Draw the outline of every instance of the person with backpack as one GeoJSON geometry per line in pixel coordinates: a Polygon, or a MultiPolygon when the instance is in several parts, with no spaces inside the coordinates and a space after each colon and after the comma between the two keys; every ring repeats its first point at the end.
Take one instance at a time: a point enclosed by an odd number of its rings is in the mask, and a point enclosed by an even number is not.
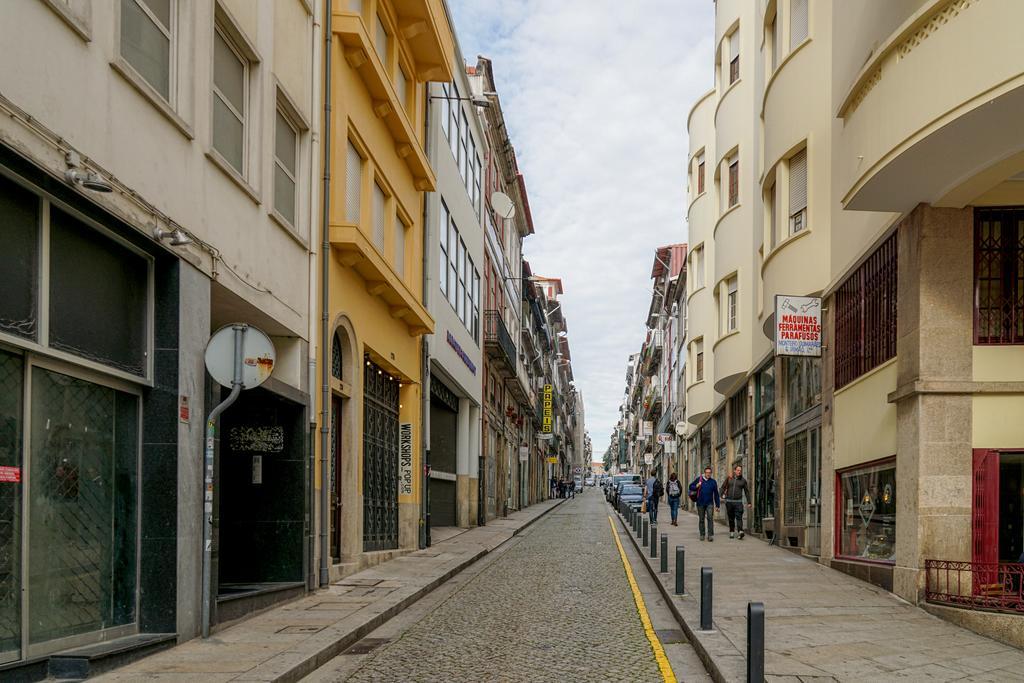
{"type": "Polygon", "coordinates": [[[737,532],[741,541],[744,537],[743,525],[744,497],[749,508],[750,506],[750,495],[748,483],[742,473],[742,466],[737,464],[734,468],[733,474],[729,476],[722,486],[721,491],[721,496],[725,503],[730,532],[729,537],[734,538],[737,532]]]}
{"type": "Polygon", "coordinates": [[[654,472],[645,483],[644,493],[647,503],[647,510],[649,514],[651,524],[657,524],[657,513],[659,500],[664,494],[664,487],[654,472]]]}
{"type": "Polygon", "coordinates": [[[677,519],[681,496],[681,484],[678,479],[677,474],[673,472],[670,474],[668,483],[666,488],[668,504],[669,504],[671,517],[671,525],[678,526],[677,519]]]}
{"type": "Polygon", "coordinates": [[[720,508],[720,496],[717,482],[712,477],[712,468],[709,466],[704,468],[703,474],[697,477],[689,486],[689,496],[697,505],[700,538],[702,542],[706,538],[711,543],[714,539],[714,527],[712,505],[717,512],[720,508]]]}

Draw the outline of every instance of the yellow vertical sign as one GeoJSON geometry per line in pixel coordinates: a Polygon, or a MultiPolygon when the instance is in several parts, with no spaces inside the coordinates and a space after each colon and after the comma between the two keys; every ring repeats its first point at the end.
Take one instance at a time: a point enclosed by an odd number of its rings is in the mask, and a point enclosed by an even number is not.
{"type": "Polygon", "coordinates": [[[553,384],[545,384],[543,388],[542,397],[542,433],[553,433],[553,384]]]}

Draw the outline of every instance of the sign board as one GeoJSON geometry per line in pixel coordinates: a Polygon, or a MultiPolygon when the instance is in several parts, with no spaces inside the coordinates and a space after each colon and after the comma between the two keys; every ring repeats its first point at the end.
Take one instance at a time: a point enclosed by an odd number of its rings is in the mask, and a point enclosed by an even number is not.
{"type": "Polygon", "coordinates": [[[677,441],[673,440],[663,442],[663,452],[668,455],[675,455],[677,452],[677,441]]]}
{"type": "Polygon", "coordinates": [[[549,434],[553,432],[554,419],[553,412],[553,384],[544,384],[542,394],[542,433],[549,434]]]}
{"type": "Polygon", "coordinates": [[[400,423],[399,444],[399,474],[398,491],[399,495],[411,496],[413,492],[413,428],[411,423],[400,423]]]}
{"type": "Polygon", "coordinates": [[[529,446],[520,446],[519,451],[519,457],[520,461],[527,461],[529,458],[529,446]]]}
{"type": "Polygon", "coordinates": [[[648,465],[654,464],[653,463],[654,457],[652,453],[645,453],[643,457],[644,457],[644,463],[648,465]]]}
{"type": "Polygon", "coordinates": [[[639,436],[646,437],[652,435],[654,431],[653,425],[653,421],[641,421],[640,426],[640,432],[639,436]]]}
{"type": "Polygon", "coordinates": [[[558,462],[558,457],[556,456],[549,456],[547,460],[549,464],[557,464],[558,462]]]}
{"type": "Polygon", "coordinates": [[[16,466],[0,466],[0,483],[21,483],[21,468],[16,466]]]}
{"type": "Polygon", "coordinates": [[[280,426],[232,426],[228,433],[228,443],[232,451],[241,452],[268,453],[278,453],[283,452],[285,444],[284,428],[280,426]]]}
{"type": "Polygon", "coordinates": [[[189,397],[185,395],[179,395],[179,421],[187,425],[190,421],[190,412],[189,397]]]}
{"type": "Polygon", "coordinates": [[[660,433],[656,435],[656,440],[658,444],[664,444],[668,442],[674,441],[674,435],[670,433],[660,433]]]}
{"type": "MultiPolygon", "coordinates": [[[[273,371],[276,357],[273,344],[267,335],[255,327],[244,325],[242,348],[242,382],[245,389],[257,388],[270,377],[273,371]]],[[[205,355],[206,367],[212,378],[219,384],[227,388],[231,388],[234,375],[235,327],[242,324],[229,324],[216,331],[207,344],[205,355]]]]}
{"type": "Polygon", "coordinates": [[[582,474],[583,470],[582,466],[575,466],[573,469],[574,474],[582,474]]]}
{"type": "Polygon", "coordinates": [[[821,298],[814,297],[775,295],[775,353],[780,356],[802,356],[821,357],[821,333],[822,329],[821,310],[821,298]]]}

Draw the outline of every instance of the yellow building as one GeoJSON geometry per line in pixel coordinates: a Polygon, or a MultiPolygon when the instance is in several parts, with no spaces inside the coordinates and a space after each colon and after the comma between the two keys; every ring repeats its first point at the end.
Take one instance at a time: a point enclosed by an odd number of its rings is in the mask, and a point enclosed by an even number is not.
{"type": "Polygon", "coordinates": [[[326,531],[326,557],[321,557],[320,583],[386,560],[420,545],[423,443],[422,418],[423,335],[433,331],[434,323],[423,304],[423,237],[424,193],[435,189],[435,179],[424,149],[427,81],[451,81],[453,38],[441,0],[334,0],[330,24],[329,100],[331,105],[329,223],[328,358],[320,357],[330,370],[327,470],[328,508],[326,531]]]}

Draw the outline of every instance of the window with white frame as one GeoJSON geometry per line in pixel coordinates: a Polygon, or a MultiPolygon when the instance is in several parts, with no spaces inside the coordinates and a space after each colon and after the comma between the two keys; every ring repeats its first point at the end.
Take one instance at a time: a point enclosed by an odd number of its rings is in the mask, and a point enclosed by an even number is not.
{"type": "Polygon", "coordinates": [[[806,228],[807,208],[807,159],[806,148],[789,159],[789,188],[790,192],[789,201],[789,222],[791,234],[795,234],[806,228]]]}
{"type": "Polygon", "coordinates": [[[404,280],[406,273],[406,240],[409,227],[399,215],[395,215],[395,225],[394,235],[394,268],[400,279],[404,280]]]}
{"type": "Polygon", "coordinates": [[[723,285],[722,290],[723,292],[722,329],[723,335],[738,330],[738,279],[736,275],[727,278],[723,285]]]}
{"type": "Polygon", "coordinates": [[[470,135],[468,120],[464,111],[460,105],[460,119],[461,135],[459,163],[460,172],[464,180],[469,176],[468,169],[470,165],[469,149],[470,135]]]}
{"type": "Polygon", "coordinates": [[[241,176],[246,177],[246,138],[249,73],[250,64],[241,51],[231,40],[224,29],[219,25],[215,27],[213,66],[213,111],[212,146],[241,176]]]}
{"type": "Polygon", "coordinates": [[[456,271],[457,283],[456,300],[455,304],[457,314],[460,320],[465,320],[465,299],[466,283],[465,279],[466,257],[466,250],[464,242],[459,238],[457,246],[457,256],[456,271]]]}
{"type": "Polygon", "coordinates": [[[703,338],[699,338],[693,342],[694,364],[694,382],[699,382],[704,380],[704,357],[703,338]]]}
{"type": "Polygon", "coordinates": [[[376,180],[373,185],[373,199],[372,206],[373,218],[373,230],[372,239],[379,252],[383,254],[385,245],[386,219],[386,208],[387,194],[376,180]]]}
{"type": "Polygon", "coordinates": [[[700,245],[694,247],[691,253],[691,267],[688,275],[692,284],[692,291],[696,291],[705,286],[704,255],[704,245],[700,245]]]}
{"type": "Polygon", "coordinates": [[[275,119],[274,191],[274,211],[295,228],[297,223],[296,197],[298,172],[299,144],[299,130],[285,114],[278,108],[275,119]]]}
{"type": "Polygon", "coordinates": [[[451,221],[449,209],[442,199],[438,231],[440,247],[439,264],[439,286],[442,293],[447,299],[449,289],[448,274],[448,227],[451,221]]]}
{"type": "Polygon", "coordinates": [[[480,318],[480,273],[474,269],[472,283],[472,298],[473,310],[470,330],[475,341],[479,342],[480,318]]]}
{"type": "Polygon", "coordinates": [[[471,330],[473,311],[473,291],[472,286],[475,269],[472,258],[467,252],[466,256],[465,271],[465,312],[462,318],[463,322],[469,330],[471,330]]]}
{"type": "Polygon", "coordinates": [[[451,150],[457,164],[459,163],[460,133],[460,116],[461,108],[459,91],[454,81],[451,85],[451,105],[449,109],[449,116],[448,137],[451,150]]]}
{"type": "Polygon", "coordinates": [[[349,139],[346,160],[346,194],[345,199],[346,203],[345,210],[346,221],[357,225],[360,221],[361,207],[362,175],[364,161],[362,156],[354,144],[349,139]]]}
{"type": "Polygon", "coordinates": [[[790,12],[790,50],[794,49],[808,37],[808,0],[790,0],[789,10],[790,12]]]}
{"type": "Polygon", "coordinates": [[[457,305],[458,284],[457,256],[458,244],[460,241],[457,229],[453,220],[448,227],[448,290],[447,295],[449,303],[454,309],[457,305]]]}
{"type": "Polygon", "coordinates": [[[388,63],[388,58],[390,35],[383,20],[379,14],[375,17],[375,48],[385,68],[388,63]]]}
{"type": "Polygon", "coordinates": [[[124,60],[169,104],[172,100],[172,87],[174,73],[175,23],[176,0],[122,0],[120,22],[120,52],[124,60]]]}

